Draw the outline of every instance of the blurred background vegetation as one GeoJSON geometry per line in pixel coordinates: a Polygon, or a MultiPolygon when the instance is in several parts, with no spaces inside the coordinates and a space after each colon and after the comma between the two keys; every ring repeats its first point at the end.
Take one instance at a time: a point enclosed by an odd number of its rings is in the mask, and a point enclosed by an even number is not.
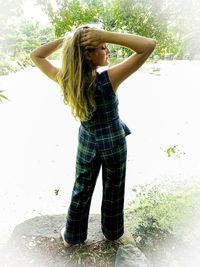
{"type": "MultiPolygon", "coordinates": [[[[24,11],[23,7],[26,0],[10,0],[6,1],[0,0],[1,9],[0,18],[1,25],[5,25],[0,30],[0,54],[1,58],[0,67],[0,75],[4,75],[18,70],[32,64],[29,57],[30,51],[41,44],[64,35],[67,32],[82,24],[91,23],[96,24],[107,30],[126,32],[142,35],[156,39],[158,44],[152,57],[164,59],[200,59],[200,47],[197,39],[200,34],[200,27],[198,27],[200,20],[200,0],[191,0],[138,0],[104,0],[38,0],[32,1],[34,5],[41,9],[47,17],[49,22],[48,24],[42,24],[42,17],[39,21],[24,16],[24,11]]],[[[127,49],[111,46],[111,51],[115,55],[126,56],[130,53],[127,49]]],[[[54,59],[58,56],[55,54],[54,59]]]]}

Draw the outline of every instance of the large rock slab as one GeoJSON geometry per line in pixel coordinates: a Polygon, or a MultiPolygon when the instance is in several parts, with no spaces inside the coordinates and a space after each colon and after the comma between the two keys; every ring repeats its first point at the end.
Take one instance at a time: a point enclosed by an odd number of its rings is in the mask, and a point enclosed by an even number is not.
{"type": "MultiPolygon", "coordinates": [[[[51,215],[39,216],[28,220],[16,226],[6,247],[4,251],[4,261],[2,266],[9,267],[25,267],[29,266],[40,267],[53,266],[51,267],[76,266],[71,261],[71,255],[75,253],[79,248],[80,250],[81,245],[77,245],[65,250],[64,246],[61,238],[60,231],[65,225],[66,218],[66,214],[61,215],[51,215]]],[[[91,244],[95,244],[99,242],[104,242],[100,226],[100,214],[92,214],[89,219],[88,232],[88,239],[84,246],[86,247],[91,244]]]]}
{"type": "MultiPolygon", "coordinates": [[[[63,245],[60,233],[60,230],[65,226],[66,215],[53,215],[39,216],[28,220],[16,226],[0,260],[0,266],[4,267],[65,267],[84,266],[88,267],[92,266],[105,267],[112,267],[116,264],[117,267],[126,265],[120,265],[120,256],[124,261],[124,256],[122,254],[118,253],[117,261],[115,261],[118,248],[129,244],[134,247],[134,241],[130,233],[126,231],[124,236],[119,240],[114,242],[110,241],[104,241],[101,229],[101,219],[100,214],[90,214],[88,228],[88,236],[87,241],[83,244],[78,244],[67,249],[63,245]]],[[[135,266],[140,267],[143,265],[133,265],[135,266]]],[[[130,253],[129,248],[127,253],[130,253]]]]}
{"type": "MultiPolygon", "coordinates": [[[[48,215],[40,216],[27,220],[24,222],[16,226],[12,234],[10,239],[11,243],[15,242],[19,242],[22,239],[29,239],[34,240],[34,237],[48,238],[52,240],[54,239],[55,240],[59,241],[61,238],[60,231],[65,225],[66,220],[66,216],[67,215],[64,214],[60,215],[48,215]]],[[[87,243],[90,242],[96,242],[102,239],[102,235],[100,223],[100,215],[98,214],[91,214],[89,219],[88,230],[88,239],[87,243]]]]}

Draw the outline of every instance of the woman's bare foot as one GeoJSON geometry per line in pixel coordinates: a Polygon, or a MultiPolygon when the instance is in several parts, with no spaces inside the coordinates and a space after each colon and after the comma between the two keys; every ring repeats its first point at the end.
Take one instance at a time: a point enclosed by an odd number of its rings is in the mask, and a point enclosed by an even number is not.
{"type": "Polygon", "coordinates": [[[110,241],[106,238],[103,234],[103,239],[106,241],[110,241]]]}
{"type": "Polygon", "coordinates": [[[65,241],[64,237],[65,227],[61,229],[61,236],[65,247],[68,248],[72,246],[72,245],[65,241]]]}

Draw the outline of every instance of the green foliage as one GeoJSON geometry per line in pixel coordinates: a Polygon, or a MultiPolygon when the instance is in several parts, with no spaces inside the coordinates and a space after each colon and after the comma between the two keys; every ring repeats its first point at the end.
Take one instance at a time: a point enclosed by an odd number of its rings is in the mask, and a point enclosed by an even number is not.
{"type": "Polygon", "coordinates": [[[4,26],[0,28],[0,55],[1,59],[0,64],[0,75],[5,75],[11,72],[14,72],[31,64],[30,55],[29,57],[31,51],[42,43],[46,42],[54,38],[54,36],[52,28],[42,26],[40,22],[28,20],[23,18],[23,11],[22,7],[24,0],[18,0],[10,1],[12,0],[4,1],[0,0],[1,11],[0,16],[0,23],[4,26]]]}
{"type": "Polygon", "coordinates": [[[150,248],[154,248],[154,250],[159,247],[162,243],[168,239],[171,234],[169,230],[161,227],[157,219],[151,216],[147,216],[144,221],[140,221],[134,232],[134,236],[137,244],[142,250],[149,250],[150,248]]]}
{"type": "Polygon", "coordinates": [[[92,243],[86,246],[78,244],[73,247],[77,249],[75,249],[70,252],[70,260],[68,264],[72,263],[76,266],[81,266],[85,267],[89,266],[104,267],[109,267],[114,266],[115,262],[116,253],[119,247],[120,243],[109,241],[105,241],[101,240],[95,243],[92,243]]]}
{"type": "MultiPolygon", "coordinates": [[[[59,37],[69,31],[78,26],[88,23],[95,23],[102,25],[103,29],[117,31],[128,32],[155,38],[159,43],[154,53],[161,56],[164,53],[177,53],[179,44],[174,36],[170,32],[168,29],[167,20],[163,20],[160,15],[161,9],[159,10],[153,1],[142,1],[140,2],[132,0],[112,0],[108,1],[90,0],[65,0],[57,1],[57,7],[55,12],[49,0],[41,0],[37,2],[43,6],[51,21],[55,30],[55,35],[59,37]]],[[[124,48],[123,55],[127,56],[131,52],[124,48]]]]}
{"type": "Polygon", "coordinates": [[[176,147],[176,144],[174,147],[169,147],[166,151],[167,156],[169,157],[173,156],[171,155],[176,153],[176,149],[175,151],[176,147]]]}
{"type": "Polygon", "coordinates": [[[1,36],[1,49],[0,53],[1,57],[0,67],[0,75],[5,75],[11,72],[15,72],[22,68],[23,68],[32,64],[30,57],[30,53],[34,48],[39,46],[40,44],[48,41],[54,38],[53,29],[42,26],[38,21],[34,22],[27,20],[20,20],[22,21],[11,23],[6,25],[2,31],[1,36]]]}
{"type": "Polygon", "coordinates": [[[84,24],[87,24],[94,20],[95,17],[98,12],[99,8],[98,4],[94,1],[65,0],[57,1],[57,7],[55,11],[50,1],[46,0],[41,0],[37,1],[37,3],[42,5],[45,12],[47,13],[50,20],[54,28],[56,37],[60,37],[61,36],[67,32],[72,30],[72,29],[84,24]]]}
{"type": "Polygon", "coordinates": [[[169,147],[165,150],[163,151],[166,153],[167,157],[171,157],[174,156],[179,158],[184,155],[185,155],[185,152],[180,150],[178,146],[179,145],[174,145],[173,147],[169,147]]]}
{"type": "Polygon", "coordinates": [[[54,189],[54,193],[57,197],[59,195],[59,191],[61,190],[58,189],[54,189]]]}
{"type": "Polygon", "coordinates": [[[9,56],[8,56],[4,53],[0,52],[0,58],[1,56],[0,65],[0,75],[5,75],[11,72],[14,72],[20,69],[20,66],[14,62],[10,60],[9,56]]]}
{"type": "Polygon", "coordinates": [[[128,220],[127,226],[134,237],[139,248],[146,251],[151,251],[158,248],[162,242],[174,236],[180,236],[185,226],[191,218],[200,217],[200,183],[199,179],[192,177],[193,178],[177,181],[173,179],[158,183],[154,183],[140,186],[135,186],[132,191],[135,192],[135,199],[130,203],[126,209],[128,220]]]}
{"type": "Polygon", "coordinates": [[[3,102],[3,98],[5,100],[10,100],[3,94],[1,94],[5,91],[4,90],[0,90],[0,102],[3,102]]]}
{"type": "MultiPolygon", "coordinates": [[[[1,55],[5,54],[1,59],[0,67],[1,65],[0,75],[9,73],[11,71],[15,71],[32,63],[29,58],[30,51],[41,44],[46,42],[56,37],[59,37],[81,25],[90,23],[97,24],[107,30],[126,32],[133,33],[157,39],[157,45],[153,54],[163,58],[165,54],[173,54],[178,59],[184,58],[191,59],[200,56],[200,50],[196,38],[200,33],[198,25],[200,13],[200,2],[197,0],[192,1],[188,0],[184,1],[180,0],[175,1],[171,0],[163,0],[159,1],[149,0],[109,0],[105,1],[97,0],[35,0],[36,4],[41,6],[48,16],[53,27],[44,27],[38,22],[30,21],[21,19],[23,0],[13,1],[0,1],[1,6],[0,23],[5,26],[0,28],[0,43],[1,55]]],[[[131,50],[113,45],[112,50],[115,56],[121,54],[122,57],[130,56],[131,50]]]]}
{"type": "MultiPolygon", "coordinates": [[[[176,54],[178,50],[178,44],[176,39],[171,33],[168,29],[168,25],[166,20],[161,15],[162,6],[158,7],[154,1],[146,1],[144,0],[139,2],[132,0],[112,0],[109,10],[112,14],[109,16],[113,19],[110,24],[114,27],[115,30],[120,31],[132,33],[149,37],[156,39],[159,42],[154,53],[162,57],[166,53],[171,53],[176,54]]],[[[124,53],[127,54],[127,52],[124,53]]]]}
{"type": "Polygon", "coordinates": [[[26,52],[28,53],[36,47],[40,45],[40,43],[48,41],[54,37],[54,36],[51,29],[43,26],[38,22],[34,22],[27,20],[22,20],[14,27],[13,23],[9,25],[7,30],[8,34],[6,35],[5,36],[5,49],[9,54],[13,53],[12,54],[14,57],[16,53],[21,52],[26,52]]]}
{"type": "MultiPolygon", "coordinates": [[[[186,52],[191,59],[196,54],[199,49],[197,42],[194,42],[195,38],[199,32],[192,22],[191,18],[194,16],[197,21],[200,14],[200,6],[197,0],[192,1],[187,0],[184,3],[180,0],[175,2],[172,0],[165,1],[165,0],[158,1],[150,0],[110,0],[106,1],[94,0],[64,0],[56,1],[56,7],[53,6],[49,0],[38,0],[37,3],[43,6],[43,8],[48,15],[51,22],[54,28],[56,36],[58,37],[78,26],[87,23],[96,23],[102,25],[104,29],[116,31],[128,32],[154,38],[157,40],[157,46],[154,53],[162,58],[166,54],[172,54],[176,55],[176,58],[182,58],[186,52]],[[184,25],[185,30],[182,29],[184,25]],[[188,9],[190,12],[186,12],[188,9]],[[191,28],[192,30],[190,35],[191,28]]],[[[129,55],[130,51],[124,50],[124,55],[129,55]]]]}
{"type": "Polygon", "coordinates": [[[184,58],[189,59],[196,58],[200,58],[200,49],[199,42],[197,42],[197,38],[200,34],[199,20],[200,16],[200,0],[192,0],[194,1],[187,0],[181,1],[183,0],[178,0],[176,1],[168,1],[168,4],[165,13],[168,14],[168,27],[170,31],[177,39],[179,44],[179,48],[176,57],[177,59],[184,58]]]}
{"type": "Polygon", "coordinates": [[[136,244],[143,252],[147,257],[153,266],[158,267],[168,266],[172,259],[177,259],[177,252],[181,246],[188,246],[188,242],[191,242],[190,235],[194,235],[199,228],[200,212],[200,182],[198,178],[192,177],[188,179],[180,179],[182,180],[169,179],[162,182],[157,182],[140,186],[136,186],[132,189],[135,194],[135,198],[128,206],[125,211],[127,219],[126,226],[131,232],[135,240],[136,244]]]}

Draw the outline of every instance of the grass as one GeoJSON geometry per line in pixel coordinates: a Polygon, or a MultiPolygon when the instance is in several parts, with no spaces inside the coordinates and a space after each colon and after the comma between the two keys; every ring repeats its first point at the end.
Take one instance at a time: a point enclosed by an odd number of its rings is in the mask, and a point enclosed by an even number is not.
{"type": "Polygon", "coordinates": [[[119,245],[118,243],[110,242],[102,242],[104,241],[93,244],[92,244],[86,247],[86,246],[81,247],[77,250],[71,256],[71,262],[78,266],[89,267],[89,266],[108,267],[114,266],[115,260],[115,256],[119,245]]]}
{"type": "Polygon", "coordinates": [[[153,266],[157,266],[155,262],[159,262],[159,266],[170,266],[166,265],[174,251],[171,250],[188,242],[187,238],[192,236],[192,222],[200,220],[200,182],[198,178],[193,177],[188,179],[177,181],[174,179],[170,179],[162,183],[148,184],[144,186],[135,186],[133,189],[137,198],[130,203],[126,209],[126,213],[127,217],[126,226],[132,234],[136,242],[136,244],[152,262],[153,266]],[[189,232],[186,239],[186,232],[189,232]]]}

